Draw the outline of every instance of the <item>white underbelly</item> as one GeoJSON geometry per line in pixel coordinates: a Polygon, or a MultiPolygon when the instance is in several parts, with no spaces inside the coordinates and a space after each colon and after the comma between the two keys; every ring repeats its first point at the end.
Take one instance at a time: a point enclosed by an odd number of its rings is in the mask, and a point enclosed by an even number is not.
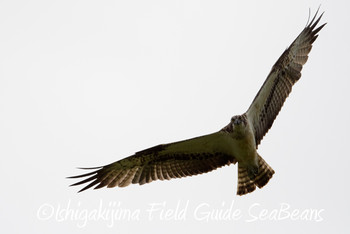
{"type": "Polygon", "coordinates": [[[233,154],[236,159],[239,163],[246,164],[250,164],[256,160],[257,156],[255,144],[255,142],[253,138],[245,137],[247,138],[239,139],[234,139],[233,142],[233,154]]]}

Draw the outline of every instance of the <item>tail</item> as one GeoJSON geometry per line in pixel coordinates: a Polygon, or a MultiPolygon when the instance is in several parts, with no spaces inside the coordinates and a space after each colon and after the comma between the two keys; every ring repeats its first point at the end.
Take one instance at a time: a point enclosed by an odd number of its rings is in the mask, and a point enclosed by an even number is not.
{"type": "Polygon", "coordinates": [[[247,169],[244,167],[240,167],[238,164],[238,182],[237,195],[244,195],[248,193],[253,192],[256,188],[256,186],[260,188],[261,188],[266,185],[273,175],[275,173],[273,169],[266,163],[262,157],[258,155],[258,162],[259,168],[258,175],[252,180],[249,178],[247,169]]]}

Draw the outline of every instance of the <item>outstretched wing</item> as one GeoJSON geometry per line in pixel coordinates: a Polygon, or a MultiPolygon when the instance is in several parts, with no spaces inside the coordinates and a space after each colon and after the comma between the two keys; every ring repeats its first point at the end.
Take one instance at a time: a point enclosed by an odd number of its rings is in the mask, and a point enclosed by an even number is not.
{"type": "Polygon", "coordinates": [[[232,140],[227,133],[221,132],[211,134],[183,141],[168,144],[160,145],[138,152],[134,155],[108,165],[101,167],[85,169],[97,169],[95,171],[81,175],[69,177],[67,178],[78,178],[89,177],[71,186],[74,186],[88,183],[80,192],[96,185],[95,189],[106,187],[125,187],[132,183],[141,185],[147,183],[157,180],[168,180],[172,178],[177,178],[195,175],[208,172],[220,167],[236,162],[231,153],[230,141],[232,140]]]}
{"type": "Polygon", "coordinates": [[[258,145],[264,136],[269,130],[282,107],[285,100],[290,93],[294,84],[300,79],[302,67],[306,62],[313,43],[318,36],[317,33],[326,25],[324,24],[315,29],[315,27],[319,22],[323,14],[323,12],[316,20],[317,12],[311,21],[287,49],[283,53],[274,65],[266,80],[253,101],[246,114],[249,120],[252,124],[255,135],[256,145],[258,145]]]}

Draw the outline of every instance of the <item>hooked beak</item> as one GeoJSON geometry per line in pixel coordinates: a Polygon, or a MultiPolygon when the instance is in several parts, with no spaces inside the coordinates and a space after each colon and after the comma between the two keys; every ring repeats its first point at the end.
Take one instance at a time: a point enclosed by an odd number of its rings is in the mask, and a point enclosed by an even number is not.
{"type": "Polygon", "coordinates": [[[234,121],[234,125],[239,125],[243,122],[239,119],[235,119],[234,121]]]}

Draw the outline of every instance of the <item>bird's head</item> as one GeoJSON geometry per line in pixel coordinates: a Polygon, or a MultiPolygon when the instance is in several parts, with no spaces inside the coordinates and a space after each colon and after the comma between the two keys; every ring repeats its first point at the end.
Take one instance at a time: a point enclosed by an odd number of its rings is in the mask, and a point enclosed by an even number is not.
{"type": "Polygon", "coordinates": [[[227,132],[233,133],[231,132],[236,132],[236,133],[244,131],[246,126],[247,126],[247,119],[245,115],[237,115],[232,117],[230,123],[221,130],[223,130],[227,132]]]}
{"type": "Polygon", "coordinates": [[[245,116],[243,115],[235,115],[237,116],[233,116],[231,119],[231,124],[233,128],[236,128],[242,126],[240,127],[245,127],[247,124],[247,120],[245,116]]]}

